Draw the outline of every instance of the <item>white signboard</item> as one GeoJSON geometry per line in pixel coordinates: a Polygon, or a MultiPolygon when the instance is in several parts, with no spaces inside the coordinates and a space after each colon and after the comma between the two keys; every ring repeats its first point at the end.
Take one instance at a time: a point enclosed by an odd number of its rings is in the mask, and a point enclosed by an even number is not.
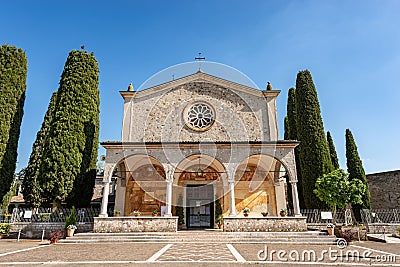
{"type": "Polygon", "coordinates": [[[24,213],[24,219],[31,219],[32,215],[32,210],[26,210],[24,213]]]}
{"type": "Polygon", "coordinates": [[[325,220],[332,219],[332,212],[321,212],[321,219],[325,220]]]}

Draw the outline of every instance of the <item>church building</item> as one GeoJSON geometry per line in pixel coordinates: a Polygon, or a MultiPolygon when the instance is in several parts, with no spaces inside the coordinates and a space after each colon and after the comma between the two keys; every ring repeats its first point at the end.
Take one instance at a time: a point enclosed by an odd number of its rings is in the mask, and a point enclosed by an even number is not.
{"type": "Polygon", "coordinates": [[[268,211],[270,216],[278,216],[281,210],[293,206],[294,216],[301,216],[298,201],[294,148],[299,144],[295,141],[278,140],[278,126],[276,110],[276,99],[281,91],[268,87],[265,91],[211,75],[199,70],[193,74],[141,90],[135,91],[131,85],[127,91],[121,91],[124,107],[122,126],[122,137],[120,141],[109,141],[100,143],[106,150],[104,180],[104,190],[100,217],[107,217],[108,195],[112,178],[116,178],[115,199],[115,210],[119,210],[122,216],[132,216],[140,212],[142,216],[150,216],[157,211],[162,216],[167,217],[176,216],[177,207],[183,207],[185,229],[214,228],[215,222],[216,202],[221,203],[223,217],[241,217],[245,208],[250,210],[249,216],[262,217],[261,212],[268,211]]]}

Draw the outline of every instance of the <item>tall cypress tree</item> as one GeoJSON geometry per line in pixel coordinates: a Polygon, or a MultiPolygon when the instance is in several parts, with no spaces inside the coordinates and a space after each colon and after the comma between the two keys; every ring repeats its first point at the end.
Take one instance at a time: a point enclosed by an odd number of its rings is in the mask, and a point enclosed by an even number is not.
{"type": "MultiPolygon", "coordinates": [[[[295,88],[290,88],[288,92],[287,113],[287,133],[285,133],[288,140],[298,140],[297,127],[296,122],[297,118],[296,105],[296,101],[295,88]]],[[[297,175],[297,181],[298,179],[297,185],[299,201],[300,208],[305,208],[305,203],[303,193],[301,173],[300,160],[300,148],[299,146],[295,148],[295,156],[297,175]]]]}
{"type": "Polygon", "coordinates": [[[288,136],[289,140],[297,140],[297,130],[296,119],[297,115],[296,108],[296,101],[295,88],[290,88],[288,92],[287,108],[288,128],[288,136]]]}
{"type": "Polygon", "coordinates": [[[82,207],[89,204],[92,196],[96,170],[96,164],[98,144],[99,114],[98,65],[93,53],[73,50],[69,54],[62,74],[55,104],[56,108],[54,112],[49,133],[44,147],[42,160],[37,177],[43,194],[43,198],[53,202],[53,206],[58,206],[62,202],[68,200],[68,205],[82,207]]]}
{"type": "Polygon", "coordinates": [[[51,125],[53,121],[54,114],[56,109],[57,91],[52,94],[52,96],[40,130],[38,131],[35,142],[34,142],[28,165],[25,172],[23,183],[23,193],[25,201],[32,204],[36,207],[39,207],[43,200],[41,186],[38,182],[38,176],[43,157],[44,148],[48,137],[51,125]]]}
{"type": "Polygon", "coordinates": [[[326,139],[317,94],[310,72],[307,70],[298,72],[296,82],[296,88],[295,92],[296,102],[296,117],[297,135],[300,142],[300,162],[303,192],[306,208],[322,208],[327,206],[317,198],[313,191],[315,187],[316,180],[323,175],[333,171],[333,167],[331,162],[328,145],[326,139]]]}
{"type": "MultiPolygon", "coordinates": [[[[293,209],[293,205],[292,190],[290,181],[288,176],[286,176],[287,180],[287,197],[288,207],[289,209],[293,209]]],[[[289,136],[289,133],[288,116],[285,116],[284,121],[284,140],[291,140],[289,136]]]]}
{"type": "MultiPolygon", "coordinates": [[[[370,194],[368,189],[368,185],[364,169],[361,160],[359,156],[357,147],[355,141],[351,132],[349,129],[346,129],[346,152],[347,166],[347,170],[349,174],[349,180],[356,178],[360,180],[365,184],[366,188],[365,193],[362,198],[363,204],[358,204],[352,205],[353,209],[357,210],[362,209],[371,209],[370,198],[370,194]]],[[[355,213],[358,221],[360,216],[357,216],[358,212],[355,213]]]]}
{"type": "Polygon", "coordinates": [[[332,137],[329,131],[327,133],[327,140],[329,148],[330,156],[333,167],[335,170],[340,168],[338,160],[338,158],[335,147],[332,137]]]}
{"type": "Polygon", "coordinates": [[[285,116],[284,121],[284,140],[290,140],[289,135],[288,116],[285,116]]]}
{"type": "Polygon", "coordinates": [[[22,49],[4,44],[0,48],[0,202],[7,193],[12,185],[14,174],[16,167],[18,142],[20,134],[20,126],[22,121],[26,87],[27,65],[27,59],[25,53],[22,49]]]}

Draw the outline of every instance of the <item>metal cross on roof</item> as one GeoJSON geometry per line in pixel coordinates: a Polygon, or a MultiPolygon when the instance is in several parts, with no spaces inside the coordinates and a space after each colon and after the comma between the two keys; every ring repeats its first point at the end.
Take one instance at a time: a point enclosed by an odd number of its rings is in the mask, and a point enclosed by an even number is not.
{"type": "Polygon", "coordinates": [[[201,69],[201,61],[206,59],[204,58],[206,57],[201,57],[201,52],[199,52],[198,55],[198,57],[195,57],[195,61],[196,59],[199,63],[199,72],[201,69]]]}

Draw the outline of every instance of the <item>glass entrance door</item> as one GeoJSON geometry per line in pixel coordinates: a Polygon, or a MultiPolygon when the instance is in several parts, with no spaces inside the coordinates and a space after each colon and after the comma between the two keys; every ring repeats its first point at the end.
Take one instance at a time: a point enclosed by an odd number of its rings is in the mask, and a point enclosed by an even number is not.
{"type": "Polygon", "coordinates": [[[214,224],[214,215],[213,189],[213,185],[203,185],[199,186],[188,186],[186,189],[187,209],[186,210],[187,228],[212,228],[214,224]]]}

